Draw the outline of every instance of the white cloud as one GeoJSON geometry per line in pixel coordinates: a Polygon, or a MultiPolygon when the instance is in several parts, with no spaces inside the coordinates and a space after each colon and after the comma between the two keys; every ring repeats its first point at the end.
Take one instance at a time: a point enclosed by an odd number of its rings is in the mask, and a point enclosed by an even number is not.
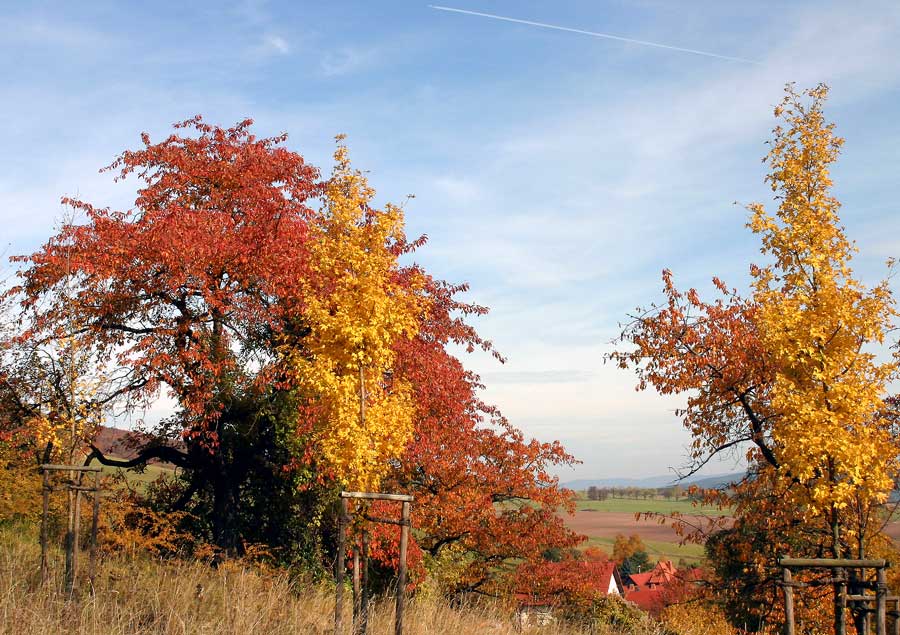
{"type": "Polygon", "coordinates": [[[446,176],[442,176],[435,179],[433,184],[436,189],[446,195],[449,199],[455,203],[468,204],[475,202],[482,196],[481,188],[471,179],[446,176]]]}
{"type": "Polygon", "coordinates": [[[0,25],[0,32],[6,44],[14,43],[37,46],[43,48],[55,48],[59,47],[80,50],[97,49],[110,44],[112,39],[110,35],[85,26],[70,22],[52,22],[44,19],[36,18],[21,19],[6,17],[0,25]]]}
{"type": "Polygon", "coordinates": [[[324,53],[320,61],[320,72],[327,77],[335,77],[355,73],[370,68],[375,62],[378,56],[376,49],[364,49],[348,46],[324,53]]]}
{"type": "Polygon", "coordinates": [[[272,34],[268,34],[263,38],[262,49],[264,52],[268,52],[285,55],[291,52],[291,46],[283,37],[272,34]]]}
{"type": "MultiPolygon", "coordinates": [[[[561,438],[586,464],[577,471],[584,475],[636,473],[635,460],[644,455],[669,456],[670,465],[679,465],[689,438],[672,412],[685,398],[634,392],[634,374],[601,364],[606,344],[627,310],[652,299],[659,292],[658,271],[666,264],[678,269],[681,284],[700,284],[716,272],[739,284],[748,262],[758,256],[756,241],[743,227],[744,210],[730,206],[735,199],[747,202],[770,195],[761,178],[766,168],[760,163],[784,82],[792,80],[801,88],[825,81],[833,85],[828,114],[840,122],[840,113],[900,85],[900,51],[896,39],[897,9],[878,19],[851,8],[815,9],[789,16],[791,36],[766,53],[762,66],[723,65],[706,73],[609,87],[611,98],[514,121],[480,146],[468,173],[458,169],[453,177],[480,195],[475,205],[461,209],[432,253],[442,265],[481,276],[472,296],[493,310],[478,326],[510,359],[503,369],[480,357],[470,361],[489,380],[485,398],[498,406],[517,425],[543,439],[561,438]],[[543,373],[564,373],[583,381],[542,381],[543,373]]],[[[447,194],[448,184],[438,178],[417,204],[428,209],[447,194]]],[[[895,255],[896,241],[883,238],[872,247],[880,254],[895,255]]],[[[642,466],[643,473],[658,473],[659,463],[642,466]]]]}

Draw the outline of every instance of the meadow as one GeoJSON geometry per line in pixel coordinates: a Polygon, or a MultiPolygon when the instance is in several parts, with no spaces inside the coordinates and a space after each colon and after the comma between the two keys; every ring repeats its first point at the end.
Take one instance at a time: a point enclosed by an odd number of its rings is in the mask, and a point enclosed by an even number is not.
{"type": "MultiPolygon", "coordinates": [[[[39,548],[34,527],[0,526],[0,635],[34,635],[52,633],[91,635],[242,635],[257,633],[272,635],[330,635],[334,630],[334,591],[331,585],[293,577],[285,571],[261,570],[239,560],[229,561],[214,568],[203,562],[153,559],[145,555],[133,556],[114,555],[103,558],[93,594],[88,592],[88,580],[81,578],[72,597],[62,587],[62,552],[53,550],[49,588],[41,589],[38,576],[39,548]]],[[[512,607],[497,603],[483,602],[452,607],[440,597],[427,596],[414,598],[406,609],[406,635],[457,634],[514,635],[512,607]]],[[[370,635],[394,634],[392,602],[389,598],[375,603],[370,620],[370,635]]],[[[541,635],[586,635],[586,631],[560,625],[540,629],[541,635]]],[[[629,633],[635,635],[655,635],[662,630],[648,623],[646,627],[629,633]]],[[[622,632],[611,627],[607,630],[590,630],[597,635],[618,635],[622,632]]],[[[346,606],[345,629],[349,633],[350,606],[346,606]]]]}
{"type": "Polygon", "coordinates": [[[674,512],[689,515],[720,516],[730,516],[730,510],[723,510],[713,506],[696,505],[686,497],[679,500],[665,499],[661,497],[645,499],[621,498],[614,498],[610,497],[605,500],[588,500],[584,498],[577,499],[577,510],[584,511],[627,513],[635,514],[648,512],[668,515],[674,512]]]}

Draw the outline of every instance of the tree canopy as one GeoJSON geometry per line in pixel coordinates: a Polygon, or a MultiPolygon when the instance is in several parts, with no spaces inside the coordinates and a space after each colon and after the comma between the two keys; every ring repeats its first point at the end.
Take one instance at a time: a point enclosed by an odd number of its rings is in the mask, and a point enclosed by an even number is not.
{"type": "MultiPolygon", "coordinates": [[[[855,250],[840,224],[838,200],[831,194],[830,170],[843,143],[823,114],[828,90],[824,85],[800,92],[789,85],[774,115],[782,121],[775,128],[766,161],[771,169],[767,179],[779,206],[774,216],[760,204],[750,205],[749,228],[760,237],[764,265],[751,265],[752,287],[746,297],[717,278],[712,278],[720,296],[711,302],[702,301],[697,290],[679,291],[669,270],[663,272],[665,302],[640,311],[624,329],[612,358],[622,367],[636,370],[639,390],[652,386],[662,394],[686,394],[686,407],[678,413],[693,436],[692,455],[695,470],[717,454],[734,448],[747,450],[748,476],[728,493],[714,495],[719,501],[733,506],[738,519],[733,535],[748,537],[761,530],[768,548],[760,553],[760,534],[744,556],[765,570],[769,593],[776,554],[864,556],[882,527],[881,507],[897,480],[900,445],[885,403],[891,381],[897,378],[896,360],[881,361],[878,351],[897,316],[887,280],[869,288],[855,277],[849,263],[855,250]]],[[[767,611],[773,604],[760,601],[756,608],[767,611]]]]}
{"type": "MultiPolygon", "coordinates": [[[[85,461],[129,467],[160,459],[181,468],[177,480],[152,490],[147,505],[181,513],[185,528],[228,550],[257,541],[279,549],[284,561],[303,559],[321,567],[334,547],[333,506],[338,488],[382,489],[414,493],[412,551],[435,567],[453,553],[464,565],[446,587],[453,591],[500,592],[503,578],[524,560],[540,560],[547,549],[568,547],[580,542],[556,514],[572,507],[571,494],[561,489],[549,469],[575,461],[559,444],[531,441],[477,396],[482,384],[450,351],[451,344],[496,353],[465,320],[488,309],[456,299],[467,287],[441,281],[410,261],[425,239],[407,240],[400,206],[374,207],[374,190],[353,166],[340,136],[329,178],[285,146],[286,136],[256,138],[249,119],[224,129],[196,117],[175,125],[176,132],[158,143],[142,134],[142,148],[123,152],[106,170],[140,182],[134,206],[125,212],[99,207],[82,200],[63,199],[86,220],[67,224],[36,253],[18,258],[20,283],[4,300],[17,303],[21,328],[4,342],[13,350],[64,343],[59,355],[78,350],[85,360],[79,375],[96,380],[97,388],[85,399],[97,413],[111,415],[111,408],[136,413],[166,391],[176,401],[177,409],[137,439],[137,457],[127,460],[107,456],[85,435],[79,450],[85,461]]],[[[396,546],[388,534],[374,533],[373,554],[389,569],[396,564],[396,546]]],[[[34,409],[44,379],[37,378],[32,391],[10,390],[34,409]]],[[[36,436],[40,427],[26,417],[15,415],[36,436]]]]}

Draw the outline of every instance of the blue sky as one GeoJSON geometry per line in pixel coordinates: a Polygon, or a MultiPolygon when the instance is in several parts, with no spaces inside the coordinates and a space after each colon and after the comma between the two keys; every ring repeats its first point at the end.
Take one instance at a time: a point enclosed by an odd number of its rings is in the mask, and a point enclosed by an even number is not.
{"type": "Polygon", "coordinates": [[[897,3],[739,2],[670,0],[563,2],[445,0],[442,5],[756,60],[750,64],[436,10],[421,2],[0,3],[0,139],[0,234],[7,253],[28,253],[50,234],[62,195],[76,194],[97,204],[127,207],[134,197],[132,188],[96,171],[124,149],[137,146],[141,130],[160,138],[173,122],[198,114],[225,125],[250,116],[259,134],[290,133],[289,146],[327,171],[335,133],[347,133],[355,165],[368,170],[382,202],[417,195],[406,207],[409,232],[431,237],[416,257],[439,277],[472,283],[470,298],[493,309],[477,326],[510,359],[504,367],[479,354],[468,361],[487,380],[487,395],[514,423],[541,440],[560,439],[585,463],[562,477],[649,476],[682,464],[688,438],[672,412],[682,400],[633,391],[634,377],[601,362],[627,311],[659,297],[661,268],[672,268],[679,284],[707,289],[712,274],[742,288],[759,245],[745,228],[744,203],[769,200],[761,160],[773,121],[771,111],[788,80],[804,87],[825,81],[833,88],[828,112],[848,142],[834,174],[848,232],[861,249],[855,268],[870,285],[883,276],[885,258],[900,255],[897,208],[900,188],[900,7],[897,3]]]}

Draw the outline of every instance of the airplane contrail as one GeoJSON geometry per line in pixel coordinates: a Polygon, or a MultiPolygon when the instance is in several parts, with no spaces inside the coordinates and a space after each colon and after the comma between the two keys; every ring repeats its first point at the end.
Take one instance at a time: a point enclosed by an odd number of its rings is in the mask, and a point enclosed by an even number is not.
{"type": "Polygon", "coordinates": [[[543,28],[569,32],[612,40],[687,53],[730,61],[753,64],[761,64],[758,61],[693,49],[646,41],[609,34],[578,29],[485,13],[449,7],[437,5],[426,5],[430,8],[438,10],[488,18],[543,28]]]}

